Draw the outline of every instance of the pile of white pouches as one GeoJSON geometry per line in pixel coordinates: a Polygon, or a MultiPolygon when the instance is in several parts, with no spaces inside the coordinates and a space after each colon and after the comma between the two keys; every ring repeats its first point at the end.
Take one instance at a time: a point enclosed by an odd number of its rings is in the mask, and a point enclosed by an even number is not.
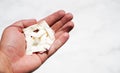
{"type": "Polygon", "coordinates": [[[49,26],[46,21],[43,21],[37,24],[35,24],[24,29],[23,30],[23,31],[25,35],[27,45],[26,52],[27,55],[32,55],[32,53],[37,52],[43,53],[44,52],[50,49],[50,47],[54,41],[55,39],[54,32],[49,26]]]}

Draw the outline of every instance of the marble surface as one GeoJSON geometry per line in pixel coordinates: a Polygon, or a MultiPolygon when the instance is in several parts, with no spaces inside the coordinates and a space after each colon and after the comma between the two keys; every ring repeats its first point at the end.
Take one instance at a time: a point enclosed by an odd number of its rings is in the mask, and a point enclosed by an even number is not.
{"type": "Polygon", "coordinates": [[[70,34],[71,36],[68,42],[42,65],[40,68],[33,72],[34,73],[120,73],[120,0],[0,0],[0,35],[1,35],[4,28],[16,21],[23,19],[35,18],[38,20],[58,10],[62,9],[68,12],[69,12],[73,13],[74,17],[73,22],[75,23],[75,27],[71,32],[70,34]]]}

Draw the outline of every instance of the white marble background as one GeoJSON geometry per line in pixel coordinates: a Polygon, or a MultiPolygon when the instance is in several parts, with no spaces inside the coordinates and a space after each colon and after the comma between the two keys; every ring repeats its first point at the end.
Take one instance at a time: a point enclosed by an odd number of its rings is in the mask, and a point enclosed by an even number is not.
{"type": "Polygon", "coordinates": [[[5,27],[16,21],[23,19],[35,18],[38,20],[60,9],[73,13],[74,17],[73,22],[74,20],[75,26],[75,27],[70,34],[71,36],[68,42],[56,53],[51,57],[38,69],[34,72],[32,73],[120,73],[120,0],[0,0],[0,35],[5,27]]]}

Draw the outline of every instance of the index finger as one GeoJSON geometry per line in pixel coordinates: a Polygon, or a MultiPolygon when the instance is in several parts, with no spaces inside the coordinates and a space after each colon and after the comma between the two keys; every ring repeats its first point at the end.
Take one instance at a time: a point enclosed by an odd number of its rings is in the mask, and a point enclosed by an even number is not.
{"type": "Polygon", "coordinates": [[[45,20],[49,25],[50,26],[51,26],[57,22],[62,18],[64,17],[65,13],[65,11],[64,10],[60,10],[56,12],[55,12],[52,14],[38,21],[38,23],[42,21],[43,20],[45,20]]]}
{"type": "Polygon", "coordinates": [[[24,20],[18,21],[11,25],[12,26],[20,27],[21,28],[25,28],[32,25],[37,23],[38,22],[34,19],[26,19],[28,20],[24,20]]]}

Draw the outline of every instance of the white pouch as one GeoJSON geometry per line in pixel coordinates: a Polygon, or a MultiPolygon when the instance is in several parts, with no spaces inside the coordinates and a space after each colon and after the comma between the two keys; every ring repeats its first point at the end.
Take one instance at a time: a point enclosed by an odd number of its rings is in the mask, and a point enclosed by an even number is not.
{"type": "Polygon", "coordinates": [[[55,39],[54,32],[49,26],[46,21],[42,21],[38,24],[35,24],[26,28],[23,29],[23,33],[24,32],[27,45],[26,51],[26,55],[32,55],[32,53],[37,52],[43,53],[44,52],[50,49],[50,47],[54,41],[55,39]]]}

